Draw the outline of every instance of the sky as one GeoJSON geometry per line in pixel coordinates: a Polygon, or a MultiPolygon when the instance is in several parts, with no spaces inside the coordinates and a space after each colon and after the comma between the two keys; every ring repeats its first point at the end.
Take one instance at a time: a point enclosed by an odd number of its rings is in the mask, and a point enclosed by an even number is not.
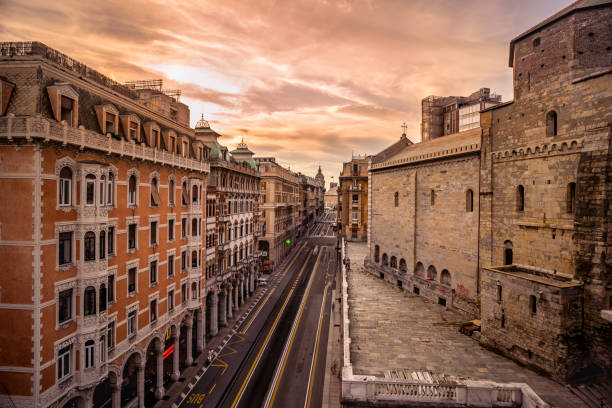
{"type": "Polygon", "coordinates": [[[192,127],[202,114],[222,136],[219,142],[233,148],[242,138],[257,156],[274,156],[283,165],[312,176],[321,164],[327,182],[337,180],[343,161],[350,160],[352,154],[375,154],[400,138],[404,121],[409,139],[420,142],[420,100],[429,95],[468,95],[482,87],[488,87],[505,101],[512,99],[512,72],[508,65],[508,45],[512,38],[570,4],[570,0],[285,0],[75,1],[71,0],[49,1],[0,0],[0,41],[40,41],[84,63],[118,81],[163,78],[165,89],[182,89],[181,101],[190,106],[192,127]]]}

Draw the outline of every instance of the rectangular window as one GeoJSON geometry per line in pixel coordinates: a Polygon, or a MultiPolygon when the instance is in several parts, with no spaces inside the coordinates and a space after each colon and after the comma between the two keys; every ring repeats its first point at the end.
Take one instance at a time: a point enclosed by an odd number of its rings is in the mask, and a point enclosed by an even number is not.
{"type": "Polygon", "coordinates": [[[156,284],[157,282],[157,261],[152,261],[150,264],[150,283],[152,284],[156,284]]]}
{"type": "Polygon", "coordinates": [[[186,237],[187,233],[187,221],[184,217],[182,220],[181,231],[183,240],[186,237]]]}
{"type": "Polygon", "coordinates": [[[108,301],[109,303],[115,301],[115,275],[109,275],[108,278],[108,284],[107,295],[108,301]]]}
{"type": "Polygon", "coordinates": [[[71,205],[71,178],[63,178],[60,174],[59,199],[59,205],[71,205]]]}
{"type": "Polygon", "coordinates": [[[69,289],[59,293],[58,304],[58,323],[61,324],[72,320],[72,301],[73,289],[69,289]]]}
{"type": "Polygon", "coordinates": [[[150,322],[155,322],[157,319],[157,301],[156,299],[152,299],[150,303],[150,322]]]}
{"type": "Polygon", "coordinates": [[[107,329],[107,339],[106,337],[107,343],[107,347],[110,351],[111,350],[115,347],[115,322],[113,321],[108,324],[107,329]]]}
{"type": "Polygon", "coordinates": [[[58,245],[59,249],[59,265],[64,265],[72,263],[72,232],[64,232],[59,234],[59,243],[58,245]]]}
{"type": "Polygon", "coordinates": [[[95,205],[95,179],[89,179],[89,177],[86,181],[86,205],[95,205]]]}
{"type": "Polygon", "coordinates": [[[106,113],[106,133],[116,134],[115,133],[115,115],[111,113],[106,113]]]}
{"type": "Polygon", "coordinates": [[[174,136],[170,136],[169,149],[170,152],[173,153],[175,152],[175,138],[174,136]]]}
{"type": "Polygon", "coordinates": [[[136,247],[137,228],[137,224],[130,224],[128,228],[128,248],[131,249],[135,249],[136,247]]]}
{"type": "Polygon", "coordinates": [[[115,239],[114,234],[115,236],[114,229],[116,227],[111,226],[109,227],[108,228],[108,253],[109,255],[114,254],[114,245],[115,239]]]}
{"type": "Polygon", "coordinates": [[[181,298],[182,304],[185,304],[187,300],[187,284],[185,283],[183,283],[181,287],[181,298]]]}
{"type": "Polygon", "coordinates": [[[138,138],[137,131],[138,133],[138,123],[134,122],[130,122],[129,125],[130,140],[137,140],[138,138]]]}
{"type": "Polygon", "coordinates": [[[182,252],[181,253],[181,270],[184,271],[185,271],[186,267],[186,252],[184,251],[182,252]]]}
{"type": "Polygon", "coordinates": [[[60,121],[66,121],[70,126],[74,126],[73,119],[74,104],[74,100],[69,98],[62,95],[61,98],[61,110],[60,121]]]}
{"type": "Polygon", "coordinates": [[[537,312],[537,300],[535,296],[534,295],[530,295],[530,310],[532,314],[536,314],[537,312]]]}
{"type": "Polygon", "coordinates": [[[59,381],[67,377],[71,374],[71,363],[72,345],[63,348],[58,351],[57,366],[57,377],[59,381]]]}
{"type": "Polygon", "coordinates": [[[151,147],[155,148],[156,146],[157,148],[158,132],[158,131],[154,129],[152,130],[151,139],[151,147]]]}
{"type": "Polygon", "coordinates": [[[95,363],[94,358],[94,352],[95,344],[93,340],[90,340],[86,342],[85,347],[85,368],[89,368],[93,367],[95,363]]]}
{"type": "Polygon", "coordinates": [[[173,240],[174,242],[174,235],[175,223],[174,219],[170,219],[169,221],[168,219],[168,241],[172,242],[173,240]]]}
{"type": "Polygon", "coordinates": [[[174,290],[169,290],[168,293],[168,311],[172,311],[174,308],[174,290]]]}
{"type": "Polygon", "coordinates": [[[134,268],[130,268],[128,271],[128,293],[131,294],[136,292],[137,273],[137,269],[135,266],[134,268]]]}
{"type": "Polygon", "coordinates": [[[127,322],[127,326],[128,336],[130,336],[136,334],[137,328],[137,310],[133,310],[128,313],[127,322]]]}
{"type": "Polygon", "coordinates": [[[150,224],[150,245],[157,245],[157,223],[156,221],[152,221],[150,224]]]}
{"type": "Polygon", "coordinates": [[[172,278],[174,275],[174,255],[170,255],[169,257],[168,255],[168,278],[172,278]]]}
{"type": "Polygon", "coordinates": [[[499,284],[497,286],[497,294],[496,299],[497,297],[497,302],[501,302],[502,300],[502,286],[503,285],[499,284]]]}

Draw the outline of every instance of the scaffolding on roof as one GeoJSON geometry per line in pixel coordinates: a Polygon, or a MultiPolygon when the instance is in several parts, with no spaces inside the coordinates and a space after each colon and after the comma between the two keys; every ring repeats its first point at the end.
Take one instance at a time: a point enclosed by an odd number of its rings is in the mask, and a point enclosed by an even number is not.
{"type": "Polygon", "coordinates": [[[164,93],[166,95],[172,98],[177,102],[180,102],[181,90],[177,89],[167,90],[163,89],[163,79],[152,79],[150,80],[138,80],[126,81],[125,84],[128,87],[135,90],[152,90],[164,93]]]}

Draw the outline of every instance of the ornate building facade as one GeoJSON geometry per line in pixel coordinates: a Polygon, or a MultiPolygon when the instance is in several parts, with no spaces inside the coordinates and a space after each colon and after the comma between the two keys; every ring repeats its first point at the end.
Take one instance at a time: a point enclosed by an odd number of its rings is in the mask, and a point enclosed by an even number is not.
{"type": "Polygon", "coordinates": [[[367,237],[368,223],[368,173],[371,157],[366,155],[360,156],[353,155],[351,161],[343,163],[343,168],[339,178],[339,186],[337,187],[338,207],[338,222],[341,233],[348,241],[365,241],[367,237]]]}
{"type": "Polygon", "coordinates": [[[5,386],[0,401],[10,400],[21,407],[99,406],[106,403],[118,407],[137,401],[139,406],[163,397],[167,386],[178,379],[181,372],[204,347],[203,317],[205,293],[203,229],[207,179],[209,174],[208,147],[196,138],[189,124],[189,107],[161,91],[122,85],[42,43],[1,43],[0,70],[2,109],[0,119],[0,185],[11,193],[0,204],[0,257],[2,266],[0,319],[7,324],[0,334],[4,346],[0,358],[0,380],[5,386]],[[145,106],[141,93],[146,91],[157,103],[145,106]],[[153,387],[145,390],[145,382],[153,387]]]}
{"type": "Polygon", "coordinates": [[[481,343],[564,383],[589,376],[612,379],[612,326],[608,311],[612,306],[612,277],[610,270],[609,202],[612,192],[610,180],[612,104],[612,62],[610,50],[612,7],[611,2],[579,1],[511,40],[509,66],[513,68],[514,100],[485,108],[480,112],[479,127],[413,144],[402,140],[373,157],[370,171],[369,256],[365,263],[371,271],[413,293],[482,320],[481,343]]]}

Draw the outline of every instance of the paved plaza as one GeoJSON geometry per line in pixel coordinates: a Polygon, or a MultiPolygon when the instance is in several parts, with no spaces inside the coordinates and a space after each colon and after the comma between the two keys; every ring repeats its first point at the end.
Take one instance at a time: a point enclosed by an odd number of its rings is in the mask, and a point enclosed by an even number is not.
{"type": "Polygon", "coordinates": [[[351,260],[352,270],[348,272],[351,349],[351,358],[355,374],[383,376],[386,370],[401,369],[430,372],[477,380],[489,380],[497,382],[523,382],[529,384],[538,395],[553,406],[566,407],[579,407],[583,405],[567,388],[480,346],[477,341],[458,332],[462,319],[460,315],[399,288],[363,270],[363,260],[367,253],[366,243],[349,243],[348,255],[351,260]]]}

